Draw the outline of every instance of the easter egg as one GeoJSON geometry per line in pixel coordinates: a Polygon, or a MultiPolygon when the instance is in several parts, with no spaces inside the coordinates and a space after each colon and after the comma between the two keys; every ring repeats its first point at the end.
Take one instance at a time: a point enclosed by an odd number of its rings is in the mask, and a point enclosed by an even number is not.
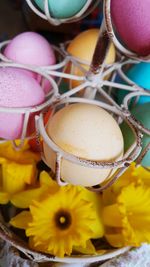
{"type": "MultiPolygon", "coordinates": [[[[139,86],[143,87],[145,89],[150,90],[150,63],[142,62],[137,64],[136,64],[131,67],[126,73],[126,75],[128,78],[139,86]]],[[[116,89],[117,100],[120,105],[122,103],[124,98],[129,92],[130,91],[116,89]]],[[[137,104],[142,104],[148,102],[150,102],[150,97],[146,96],[142,96],[138,98],[137,104]]],[[[116,81],[123,84],[125,84],[125,82],[123,80],[119,79],[116,81]]],[[[130,92],[131,94],[131,91],[130,92]]]]}
{"type": "MultiPolygon", "coordinates": [[[[46,39],[39,34],[34,32],[24,32],[14,37],[6,47],[4,51],[4,55],[9,59],[17,63],[20,63],[25,65],[40,66],[46,66],[55,64],[56,60],[54,52],[52,47],[46,39]]],[[[51,86],[48,80],[44,80],[44,87],[45,93],[49,92],[51,86]]],[[[31,75],[40,82],[41,82],[41,76],[31,72],[26,71],[27,74],[28,72],[30,76],[31,75]]]]}
{"type": "MultiPolygon", "coordinates": [[[[87,0],[77,0],[73,1],[67,0],[59,0],[59,2],[55,0],[49,0],[48,2],[49,6],[49,10],[52,17],[57,18],[66,18],[71,17],[77,14],[84,6],[87,2],[87,0]]],[[[40,9],[44,11],[45,10],[44,5],[44,1],[42,0],[34,0],[36,4],[40,7],[40,9]]]]}
{"type": "MultiPolygon", "coordinates": [[[[121,131],[117,123],[109,113],[103,109],[95,105],[77,103],[69,105],[56,112],[53,117],[49,119],[46,129],[48,135],[52,140],[56,144],[63,150],[71,154],[84,159],[106,162],[107,161],[115,161],[123,157],[123,139],[121,131]]],[[[62,158],[61,167],[61,178],[65,181],[75,185],[90,186],[97,185],[107,179],[112,175],[113,171],[112,169],[94,169],[87,166],[81,166],[62,158]]],[[[44,141],[43,147],[46,160],[49,167],[55,172],[56,154],[44,141]]]]}
{"type": "MultiPolygon", "coordinates": [[[[146,103],[143,103],[145,104],[135,106],[131,111],[131,112],[139,122],[143,124],[146,128],[150,129],[150,102],[146,103]]],[[[123,134],[125,146],[125,150],[126,150],[134,143],[135,139],[134,135],[129,127],[126,123],[123,123],[121,127],[122,132],[123,134]]],[[[145,167],[150,167],[150,150],[143,159],[141,164],[145,167]]],[[[150,136],[146,134],[144,134],[142,142],[142,148],[144,149],[150,142],[150,136]]]]}
{"type": "Polygon", "coordinates": [[[142,0],[144,1],[138,0],[111,0],[111,13],[113,25],[122,42],[130,50],[137,53],[137,54],[145,56],[150,54],[150,28],[149,24],[150,16],[150,1],[148,0],[142,0]]]}
{"type": "MultiPolygon", "coordinates": [[[[38,105],[44,102],[45,95],[41,87],[36,80],[20,71],[19,69],[11,68],[0,68],[0,107],[13,108],[18,108],[33,107],[38,105]]],[[[12,140],[20,138],[22,131],[24,118],[24,114],[14,113],[0,112],[0,138],[8,139],[12,140]]],[[[31,134],[34,130],[34,113],[30,117],[29,122],[30,126],[28,130],[31,134]]]]}
{"type": "MultiPolygon", "coordinates": [[[[78,59],[85,61],[89,64],[88,65],[82,64],[80,65],[83,67],[88,71],[89,70],[89,66],[92,60],[93,55],[94,53],[98,38],[99,34],[99,29],[94,28],[83,32],[81,33],[72,40],[69,45],[67,49],[67,50],[69,53],[70,54],[78,59]]],[[[113,63],[115,60],[115,49],[113,44],[111,42],[111,45],[106,58],[106,63],[109,64],[113,63]]],[[[77,67],[73,66],[73,70],[71,72],[71,66],[69,66],[66,72],[70,72],[75,75],[79,76],[83,76],[83,72],[77,67]]],[[[72,86],[75,87],[79,85],[81,83],[80,82],[72,80],[72,86]]]]}

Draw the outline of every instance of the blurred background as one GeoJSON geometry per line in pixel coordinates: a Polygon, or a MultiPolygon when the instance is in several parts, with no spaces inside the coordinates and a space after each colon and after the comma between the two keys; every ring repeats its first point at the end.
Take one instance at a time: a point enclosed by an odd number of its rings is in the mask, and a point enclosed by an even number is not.
{"type": "Polygon", "coordinates": [[[102,3],[94,11],[94,12],[83,20],[76,23],[70,24],[64,24],[60,26],[56,27],[51,25],[46,21],[40,18],[31,11],[27,4],[25,0],[0,0],[0,42],[5,40],[10,39],[16,35],[21,32],[30,30],[31,31],[35,31],[40,33],[50,40],[51,43],[57,43],[66,40],[70,39],[74,36],[80,32],[89,28],[95,27],[99,27],[102,19],[102,3]]]}

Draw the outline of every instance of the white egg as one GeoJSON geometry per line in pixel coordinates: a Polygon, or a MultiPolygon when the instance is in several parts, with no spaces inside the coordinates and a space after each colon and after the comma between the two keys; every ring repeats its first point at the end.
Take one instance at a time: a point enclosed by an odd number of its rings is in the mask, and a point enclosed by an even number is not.
{"type": "MultiPolygon", "coordinates": [[[[95,105],[85,104],[78,104],[69,105],[56,112],[54,116],[49,121],[47,127],[47,133],[54,143],[58,145],[64,151],[81,158],[85,159],[105,162],[110,161],[112,162],[122,158],[124,145],[121,131],[117,123],[109,113],[103,109],[95,105]]],[[[79,165],[62,158],[61,167],[61,178],[65,181],[75,185],[92,186],[99,184],[110,177],[113,171],[112,169],[96,169],[79,165]]],[[[56,155],[45,142],[43,146],[46,160],[49,166],[55,171],[56,155]]]]}

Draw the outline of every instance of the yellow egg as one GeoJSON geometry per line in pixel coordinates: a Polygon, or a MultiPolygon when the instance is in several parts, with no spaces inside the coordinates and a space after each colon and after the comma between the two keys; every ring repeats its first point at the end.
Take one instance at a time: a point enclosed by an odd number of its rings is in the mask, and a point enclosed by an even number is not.
{"type": "MultiPolygon", "coordinates": [[[[94,52],[98,38],[99,34],[99,29],[91,29],[81,33],[76,37],[72,40],[67,49],[68,52],[73,56],[81,60],[83,60],[89,62],[89,64],[91,63],[94,52]]],[[[110,48],[107,55],[106,59],[106,63],[109,64],[113,63],[115,60],[115,48],[113,44],[114,43],[111,43],[110,48]]],[[[69,65],[66,71],[66,72],[71,73],[78,76],[83,76],[83,72],[78,68],[73,66],[73,70],[71,70],[71,66],[69,65]]],[[[73,80],[72,83],[73,88],[79,85],[81,83],[73,80]]],[[[87,65],[82,64],[81,66],[85,68],[87,70],[89,70],[89,66],[87,65]]]]}
{"type": "MultiPolygon", "coordinates": [[[[78,103],[69,105],[56,112],[54,116],[49,119],[46,131],[49,136],[53,141],[56,144],[63,150],[84,159],[107,162],[105,161],[115,161],[122,158],[123,152],[123,139],[121,131],[117,123],[111,115],[107,111],[97,106],[88,104],[78,103]]],[[[62,158],[61,167],[61,178],[65,181],[75,185],[89,186],[93,186],[98,184],[109,178],[113,173],[112,169],[95,169],[79,165],[62,158]]],[[[45,142],[43,145],[45,157],[49,166],[55,171],[56,154],[49,147],[45,142]]]]}

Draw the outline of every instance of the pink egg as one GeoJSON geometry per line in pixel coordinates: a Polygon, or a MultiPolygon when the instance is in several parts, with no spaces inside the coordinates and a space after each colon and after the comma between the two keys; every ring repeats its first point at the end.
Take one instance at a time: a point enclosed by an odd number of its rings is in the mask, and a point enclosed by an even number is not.
{"type": "Polygon", "coordinates": [[[127,48],[137,53],[137,54],[145,56],[150,54],[150,0],[111,0],[111,12],[114,28],[115,26],[116,31],[124,44],[128,47],[127,48]]]}
{"type": "MultiPolygon", "coordinates": [[[[1,68],[0,71],[0,107],[18,107],[16,108],[25,107],[33,107],[40,104],[44,102],[45,98],[45,95],[41,87],[36,80],[26,74],[20,70],[15,68],[1,68]]],[[[0,112],[0,138],[9,139],[11,140],[15,139],[20,138],[22,131],[24,116],[23,114],[12,113],[8,113],[0,112]]],[[[30,118],[28,130],[28,135],[34,131],[34,118],[35,114],[31,114],[30,118]]]]}
{"type": "MultiPolygon", "coordinates": [[[[4,51],[4,55],[15,62],[24,64],[29,65],[42,66],[46,66],[55,64],[56,60],[53,48],[52,47],[46,39],[39,34],[38,34],[34,32],[25,32],[20,34],[11,40],[9,44],[6,47],[4,51]]],[[[49,90],[50,92],[51,87],[50,83],[47,80],[44,90],[46,94],[49,90]]],[[[37,75],[35,73],[34,75],[35,79],[37,79],[37,75]]]]}

